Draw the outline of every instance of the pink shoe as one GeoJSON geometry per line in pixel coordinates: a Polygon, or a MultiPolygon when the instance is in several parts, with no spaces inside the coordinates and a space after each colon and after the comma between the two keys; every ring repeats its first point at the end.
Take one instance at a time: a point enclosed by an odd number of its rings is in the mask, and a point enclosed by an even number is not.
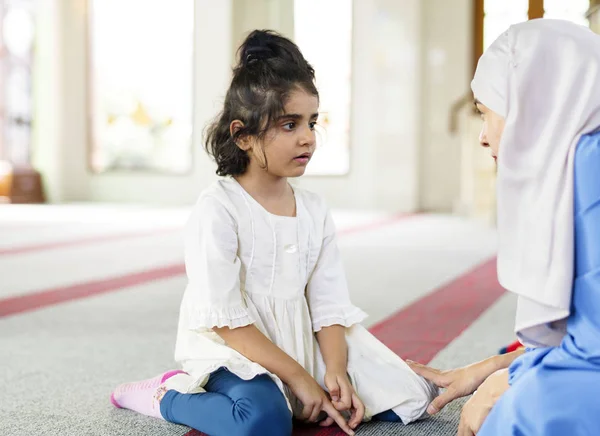
{"type": "Polygon", "coordinates": [[[159,387],[167,380],[173,376],[185,372],[180,370],[172,370],[153,378],[136,382],[127,383],[119,385],[112,393],[110,397],[110,401],[115,407],[129,409],[148,416],[164,419],[160,412],[160,402],[156,395],[159,387]]]}

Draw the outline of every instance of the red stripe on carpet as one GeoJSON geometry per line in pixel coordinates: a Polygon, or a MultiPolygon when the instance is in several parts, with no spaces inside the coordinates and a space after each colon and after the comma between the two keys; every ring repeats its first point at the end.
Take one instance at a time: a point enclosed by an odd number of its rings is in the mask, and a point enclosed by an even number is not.
{"type": "Polygon", "coordinates": [[[142,284],[155,280],[170,278],[184,273],[185,269],[183,264],[178,264],[112,278],[88,282],[81,284],[41,291],[25,295],[7,298],[0,300],[0,318],[49,306],[70,301],[89,297],[118,290],[124,288],[142,284]]]}
{"type": "Polygon", "coordinates": [[[131,233],[122,233],[105,235],[101,235],[73,240],[59,241],[6,248],[0,248],[0,256],[21,254],[40,251],[84,245],[94,243],[110,242],[114,241],[139,237],[150,236],[177,231],[179,229],[173,228],[163,228],[161,229],[156,229],[143,232],[131,233]]]}
{"type": "Polygon", "coordinates": [[[497,281],[496,260],[492,259],[478,266],[472,270],[413,303],[392,316],[371,328],[371,332],[392,350],[404,359],[427,363],[478,318],[486,310],[502,296],[505,291],[497,281]]]}
{"type": "MultiPolygon", "coordinates": [[[[496,262],[493,258],[451,282],[437,289],[371,328],[371,332],[392,350],[403,358],[425,363],[429,362],[433,357],[457,337],[503,295],[504,290],[497,281],[496,262]]],[[[346,434],[336,427],[322,428],[315,426],[294,428],[294,436],[342,436],[346,434]]],[[[191,430],[183,436],[207,436],[195,430],[191,430]]]]}
{"type": "MultiPolygon", "coordinates": [[[[117,291],[130,286],[139,285],[155,280],[168,278],[185,273],[185,268],[183,264],[178,264],[117,277],[35,292],[28,294],[4,299],[0,299],[0,317],[12,315],[53,305],[108,292],[117,291]]],[[[414,215],[403,214],[343,230],[337,233],[342,236],[363,231],[373,230],[387,226],[414,215]]],[[[88,238],[87,240],[67,241],[60,243],[62,247],[70,245],[78,245],[88,242],[96,238],[88,238]]],[[[117,239],[117,235],[112,239],[117,239]]]]}

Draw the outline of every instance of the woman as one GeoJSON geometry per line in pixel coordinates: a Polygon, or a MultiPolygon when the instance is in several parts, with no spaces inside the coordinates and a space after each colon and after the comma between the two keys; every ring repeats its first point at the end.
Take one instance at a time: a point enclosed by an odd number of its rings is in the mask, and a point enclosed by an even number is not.
{"type": "Polygon", "coordinates": [[[497,39],[480,60],[471,86],[485,124],[479,142],[490,149],[498,164],[498,277],[501,285],[518,296],[515,331],[527,350],[494,357],[464,368],[444,372],[417,364],[411,364],[416,372],[447,390],[430,405],[429,413],[435,413],[452,400],[476,392],[463,409],[458,435],[592,435],[600,433],[600,402],[595,398],[600,381],[600,174],[600,68],[600,37],[586,28],[566,21],[541,19],[515,25],[497,39]]]}

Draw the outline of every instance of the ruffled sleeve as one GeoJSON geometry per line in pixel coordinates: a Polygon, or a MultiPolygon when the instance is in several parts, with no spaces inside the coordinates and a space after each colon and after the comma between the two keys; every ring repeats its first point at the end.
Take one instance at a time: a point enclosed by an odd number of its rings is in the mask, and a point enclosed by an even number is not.
{"type": "Polygon", "coordinates": [[[346,327],[362,322],[368,315],[351,303],[349,295],[347,282],[339,250],[337,246],[335,228],[331,215],[327,212],[324,227],[322,248],[316,265],[307,285],[307,297],[314,331],[318,332],[324,327],[339,325],[346,327]]]}
{"type": "Polygon", "coordinates": [[[216,327],[224,327],[237,328],[252,324],[255,320],[248,311],[243,299],[240,284],[240,276],[241,262],[238,256],[237,224],[234,218],[220,200],[212,196],[204,196],[196,205],[186,228],[185,239],[185,261],[188,283],[183,303],[185,307],[189,329],[210,329],[216,327]]]}

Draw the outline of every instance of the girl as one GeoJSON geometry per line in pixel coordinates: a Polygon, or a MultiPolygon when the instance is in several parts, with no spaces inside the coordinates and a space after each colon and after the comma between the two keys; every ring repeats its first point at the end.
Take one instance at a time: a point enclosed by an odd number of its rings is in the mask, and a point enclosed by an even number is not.
{"type": "Polygon", "coordinates": [[[189,426],[211,435],[290,435],[293,417],[328,426],[335,422],[350,436],[361,421],[373,418],[407,423],[421,418],[437,389],[411,371],[405,363],[358,324],[367,316],[350,302],[332,220],[323,201],[312,193],[290,186],[288,178],[302,176],[315,150],[315,132],[319,100],[312,69],[293,42],[270,31],[253,31],[239,49],[239,59],[220,117],[208,130],[206,147],[218,165],[217,174],[225,177],[203,192],[194,208],[186,230],[186,268],[189,281],[181,306],[175,357],[185,372],[171,371],[153,379],[119,386],[110,398],[114,405],[189,426]],[[348,422],[342,412],[351,412],[348,422]]]}
{"type": "Polygon", "coordinates": [[[416,371],[448,390],[431,404],[433,413],[454,398],[477,391],[464,407],[459,430],[459,436],[532,435],[556,436],[598,434],[600,427],[600,402],[596,399],[600,379],[600,199],[600,37],[584,27],[565,21],[543,19],[515,25],[497,39],[480,59],[472,86],[485,125],[480,139],[498,161],[498,278],[504,287],[518,295],[516,330],[520,340],[530,349],[495,357],[468,367],[443,373],[434,369],[413,365],[416,371]]]}

